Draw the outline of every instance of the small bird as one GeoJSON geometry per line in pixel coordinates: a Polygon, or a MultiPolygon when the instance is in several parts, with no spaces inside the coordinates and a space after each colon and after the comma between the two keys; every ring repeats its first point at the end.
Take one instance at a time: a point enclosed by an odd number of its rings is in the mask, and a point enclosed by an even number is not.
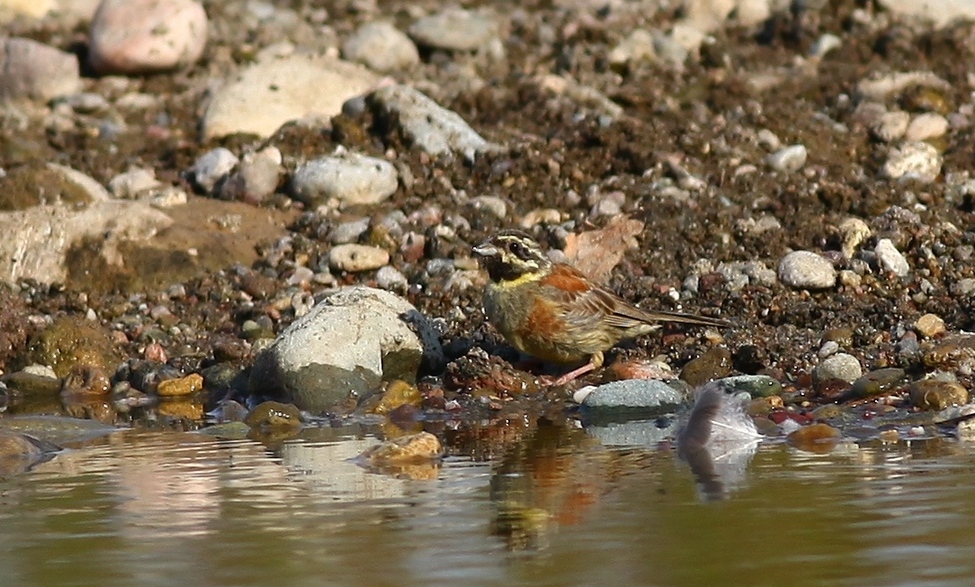
{"type": "Polygon", "coordinates": [[[731,326],[726,320],[669,311],[646,311],[636,307],[610,291],[592,282],[578,270],[567,264],[552,262],[530,236],[518,230],[503,230],[473,249],[492,280],[484,292],[484,308],[487,317],[508,343],[521,352],[547,362],[566,365],[584,362],[581,366],[554,380],[553,385],[562,385],[602,365],[606,351],[621,341],[644,335],[660,327],[660,321],[719,327],[731,326]]]}

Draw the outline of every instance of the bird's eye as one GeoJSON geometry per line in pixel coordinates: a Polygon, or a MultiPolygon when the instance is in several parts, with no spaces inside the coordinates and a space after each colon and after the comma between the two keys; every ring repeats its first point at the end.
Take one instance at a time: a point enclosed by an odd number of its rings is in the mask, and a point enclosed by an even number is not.
{"type": "Polygon", "coordinates": [[[517,241],[513,241],[510,245],[510,251],[515,254],[521,256],[524,252],[524,247],[521,243],[517,241]]]}

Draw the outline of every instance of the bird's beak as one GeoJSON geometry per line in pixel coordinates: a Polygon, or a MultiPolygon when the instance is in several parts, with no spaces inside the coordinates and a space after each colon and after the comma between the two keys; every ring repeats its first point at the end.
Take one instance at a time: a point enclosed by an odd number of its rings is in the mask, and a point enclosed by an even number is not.
{"type": "Polygon", "coordinates": [[[490,257],[499,255],[500,253],[499,249],[494,245],[489,242],[485,242],[472,248],[472,251],[477,255],[481,257],[490,257]]]}

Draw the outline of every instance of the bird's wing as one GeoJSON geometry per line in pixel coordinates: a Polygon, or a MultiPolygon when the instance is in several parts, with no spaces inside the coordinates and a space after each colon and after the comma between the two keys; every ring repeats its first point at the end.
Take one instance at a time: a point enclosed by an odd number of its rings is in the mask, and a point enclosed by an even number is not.
{"type": "Polygon", "coordinates": [[[628,304],[623,299],[609,291],[594,285],[579,271],[568,265],[556,264],[548,275],[542,279],[541,285],[546,288],[546,297],[558,302],[564,309],[564,319],[579,327],[594,327],[598,325],[605,325],[626,329],[637,326],[645,321],[639,309],[631,308],[633,312],[626,312],[628,304]]]}
{"type": "Polygon", "coordinates": [[[542,285],[547,287],[549,296],[554,300],[559,300],[566,308],[566,319],[581,325],[592,323],[602,320],[604,324],[626,330],[642,324],[652,324],[662,322],[673,322],[705,326],[728,327],[731,323],[720,319],[666,310],[649,311],[638,308],[614,293],[592,283],[580,272],[571,266],[563,264],[556,264],[548,275],[542,279],[542,285]]]}

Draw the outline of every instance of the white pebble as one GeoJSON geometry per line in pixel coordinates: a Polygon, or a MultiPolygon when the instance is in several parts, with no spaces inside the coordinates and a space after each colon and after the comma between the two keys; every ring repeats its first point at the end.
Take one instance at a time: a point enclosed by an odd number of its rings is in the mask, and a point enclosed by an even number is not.
{"type": "Polygon", "coordinates": [[[879,264],[882,269],[893,273],[899,277],[906,277],[910,272],[910,266],[907,260],[890,239],[880,239],[874,249],[879,264]]]}
{"type": "Polygon", "coordinates": [[[929,112],[923,113],[915,117],[907,128],[905,136],[908,141],[921,141],[929,139],[941,137],[948,131],[949,123],[945,117],[936,113],[929,112]]]}
{"type": "Polygon", "coordinates": [[[942,158],[937,149],[926,142],[906,142],[890,152],[881,172],[882,177],[893,179],[914,179],[927,183],[935,181],[940,173],[942,165],[942,158]]]}
{"type": "Polygon", "coordinates": [[[420,59],[416,46],[407,35],[388,22],[370,22],[361,27],[342,45],[342,54],[345,59],[361,63],[376,71],[385,72],[407,69],[419,63],[420,59]]]}
{"type": "Polygon", "coordinates": [[[386,265],[378,269],[376,276],[376,281],[380,288],[387,290],[400,290],[405,288],[408,284],[408,279],[404,274],[394,267],[390,265],[386,265]]]}
{"type": "Polygon", "coordinates": [[[773,170],[789,173],[797,171],[804,166],[807,158],[807,148],[803,145],[793,145],[781,149],[771,154],[766,157],[766,162],[773,170]]]}
{"type": "Polygon", "coordinates": [[[191,170],[195,183],[207,193],[212,192],[217,183],[228,175],[240,161],[231,151],[223,147],[218,147],[199,157],[191,170]]]}
{"type": "Polygon", "coordinates": [[[291,189],[296,199],[311,205],[317,205],[330,198],[335,198],[345,204],[377,204],[390,196],[398,189],[398,175],[394,166],[386,160],[355,154],[347,154],[342,156],[320,158],[301,165],[295,172],[291,182],[291,189]]]}
{"type": "Polygon", "coordinates": [[[785,284],[795,288],[816,289],[823,289],[833,287],[836,281],[836,271],[832,263],[827,259],[815,253],[808,251],[794,251],[784,256],[779,263],[778,270],[779,279],[785,284]]]}
{"type": "Polygon", "coordinates": [[[829,356],[813,369],[813,381],[820,382],[835,379],[841,380],[850,383],[854,381],[862,375],[862,367],[857,358],[849,354],[840,352],[829,356]]]}

